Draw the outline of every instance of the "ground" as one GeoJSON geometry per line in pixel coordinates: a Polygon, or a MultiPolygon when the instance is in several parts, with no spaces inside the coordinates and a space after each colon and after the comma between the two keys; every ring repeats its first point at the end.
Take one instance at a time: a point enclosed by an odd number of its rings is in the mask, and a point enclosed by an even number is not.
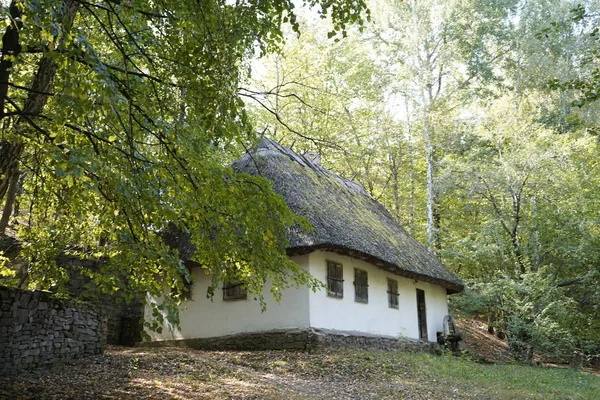
{"type": "Polygon", "coordinates": [[[480,358],[482,361],[495,363],[500,362],[509,362],[514,361],[506,341],[500,339],[494,335],[488,333],[486,324],[475,319],[458,319],[455,321],[458,331],[462,333],[464,340],[460,343],[461,349],[466,350],[473,355],[480,358]]]}
{"type": "MultiPolygon", "coordinates": [[[[380,399],[562,399],[595,399],[600,388],[600,377],[571,369],[545,368],[518,365],[511,362],[492,364],[480,364],[481,359],[505,361],[507,354],[500,347],[488,351],[486,358],[481,355],[457,357],[447,354],[440,356],[410,353],[356,350],[314,351],[210,352],[178,348],[129,348],[109,346],[105,354],[82,360],[72,365],[59,366],[46,373],[31,373],[0,379],[0,398],[15,399],[279,399],[303,400],[380,399]]],[[[477,340],[480,327],[473,325],[465,329],[467,347],[473,348],[488,339],[485,335],[477,340]]]]}

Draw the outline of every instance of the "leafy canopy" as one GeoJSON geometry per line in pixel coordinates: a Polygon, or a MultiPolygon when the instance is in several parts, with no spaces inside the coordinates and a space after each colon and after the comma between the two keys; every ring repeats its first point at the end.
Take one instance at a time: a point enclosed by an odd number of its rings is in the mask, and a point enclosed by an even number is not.
{"type": "MultiPolygon", "coordinates": [[[[69,273],[55,262],[60,254],[105,261],[99,270],[80,270],[107,292],[163,294],[165,285],[177,288],[165,301],[177,301],[189,274],[182,261],[199,264],[214,274],[214,283],[223,280],[242,281],[259,297],[266,279],[272,279],[275,296],[279,287],[294,284],[319,284],[285,256],[286,227],[300,222],[263,179],[234,173],[228,165],[256,140],[237,92],[249,58],[258,50],[264,53],[277,50],[282,42],[282,25],[287,22],[298,32],[292,0],[204,0],[200,1],[132,0],[14,0],[1,8],[5,28],[0,68],[2,103],[0,119],[0,199],[12,223],[0,233],[17,237],[23,245],[20,255],[30,286],[63,289],[69,273]],[[173,242],[186,245],[173,250],[162,238],[171,231],[173,242]]],[[[333,32],[345,35],[347,24],[361,23],[367,9],[363,0],[304,0],[305,5],[319,7],[321,17],[331,16],[333,32]]]]}

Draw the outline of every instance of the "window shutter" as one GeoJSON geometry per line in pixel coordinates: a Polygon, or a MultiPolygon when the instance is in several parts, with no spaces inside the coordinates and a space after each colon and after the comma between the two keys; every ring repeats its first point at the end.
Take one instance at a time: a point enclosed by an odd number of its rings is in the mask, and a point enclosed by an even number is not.
{"type": "Polygon", "coordinates": [[[335,263],[328,260],[327,265],[327,279],[328,295],[334,297],[343,297],[343,268],[342,264],[335,263]]]}
{"type": "Polygon", "coordinates": [[[358,269],[355,269],[355,278],[354,282],[355,288],[355,301],[364,303],[368,303],[368,276],[367,271],[362,270],[358,269]]]}
{"type": "Polygon", "coordinates": [[[399,305],[398,282],[395,280],[387,278],[388,286],[388,304],[389,308],[393,308],[398,309],[399,305]]]}
{"type": "Polygon", "coordinates": [[[246,299],[247,297],[247,289],[243,286],[244,282],[238,282],[236,283],[223,283],[223,300],[227,300],[246,299]]]}

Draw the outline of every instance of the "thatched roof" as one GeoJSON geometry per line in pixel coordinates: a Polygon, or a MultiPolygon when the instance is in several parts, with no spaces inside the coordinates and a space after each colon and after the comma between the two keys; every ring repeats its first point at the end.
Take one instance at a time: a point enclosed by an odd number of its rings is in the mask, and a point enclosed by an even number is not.
{"type": "Polygon", "coordinates": [[[383,206],[368,194],[363,187],[352,181],[343,178],[314,163],[310,159],[267,139],[263,139],[254,153],[245,155],[234,164],[234,169],[254,175],[261,175],[272,182],[274,191],[281,195],[294,213],[306,217],[314,228],[313,233],[296,226],[290,229],[288,235],[289,242],[288,255],[305,254],[318,249],[334,252],[365,260],[383,269],[398,275],[442,285],[451,293],[462,291],[464,287],[460,279],[443,266],[437,258],[415,239],[411,237],[383,206]]]}

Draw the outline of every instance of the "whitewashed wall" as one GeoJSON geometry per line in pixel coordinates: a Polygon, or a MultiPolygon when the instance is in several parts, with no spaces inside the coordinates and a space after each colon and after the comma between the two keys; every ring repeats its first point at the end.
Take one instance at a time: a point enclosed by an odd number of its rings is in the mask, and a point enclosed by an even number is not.
{"type": "MultiPolygon", "coordinates": [[[[260,303],[254,300],[250,294],[247,299],[224,301],[221,288],[217,289],[212,301],[206,298],[207,289],[211,282],[211,276],[206,274],[202,268],[194,268],[192,271],[195,281],[192,291],[192,300],[185,303],[185,307],[180,310],[180,329],[172,330],[166,326],[161,334],[154,332],[147,331],[153,341],[160,340],[203,338],[219,336],[243,332],[253,332],[277,329],[302,328],[309,328],[309,300],[308,295],[310,291],[307,287],[283,290],[281,302],[277,303],[270,294],[269,287],[265,288],[265,299],[267,303],[267,310],[262,314],[260,303]]],[[[308,256],[292,258],[300,265],[307,269],[308,256]]],[[[151,315],[151,309],[147,306],[146,313],[147,320],[151,315]]]]}
{"type": "Polygon", "coordinates": [[[325,291],[310,293],[310,326],[316,328],[365,332],[373,334],[419,338],[416,297],[416,289],[421,289],[425,291],[427,314],[428,338],[431,342],[436,340],[436,332],[442,330],[443,318],[448,312],[446,290],[440,286],[401,277],[382,270],[364,261],[328,252],[317,251],[309,255],[310,272],[317,278],[325,282],[327,260],[343,264],[344,284],[344,298],[329,297],[325,291]],[[368,304],[356,302],[354,288],[354,267],[368,272],[369,296],[368,304]],[[399,301],[399,309],[388,308],[387,277],[398,281],[399,301]]]}
{"type": "MultiPolygon", "coordinates": [[[[415,339],[419,338],[416,297],[416,289],[424,290],[426,299],[428,336],[429,341],[436,341],[436,332],[442,330],[443,318],[448,312],[446,290],[440,286],[401,277],[382,270],[364,261],[328,252],[316,251],[308,255],[292,258],[301,266],[309,270],[313,276],[326,283],[326,260],[334,261],[343,264],[344,278],[344,298],[329,297],[325,289],[315,293],[305,287],[285,290],[279,304],[269,294],[269,287],[265,288],[267,311],[262,314],[259,302],[250,297],[244,300],[223,301],[221,289],[217,289],[212,301],[206,298],[206,292],[212,278],[200,268],[194,268],[195,283],[192,292],[192,298],[180,311],[180,329],[165,328],[162,333],[148,332],[152,340],[164,340],[190,338],[206,338],[244,332],[252,332],[282,329],[311,327],[347,331],[355,331],[396,337],[400,335],[415,339]],[[368,272],[369,300],[367,304],[354,301],[354,267],[368,272]],[[388,308],[387,277],[398,281],[399,309],[388,308]]],[[[148,319],[152,313],[147,306],[146,315],[148,319]]]]}

